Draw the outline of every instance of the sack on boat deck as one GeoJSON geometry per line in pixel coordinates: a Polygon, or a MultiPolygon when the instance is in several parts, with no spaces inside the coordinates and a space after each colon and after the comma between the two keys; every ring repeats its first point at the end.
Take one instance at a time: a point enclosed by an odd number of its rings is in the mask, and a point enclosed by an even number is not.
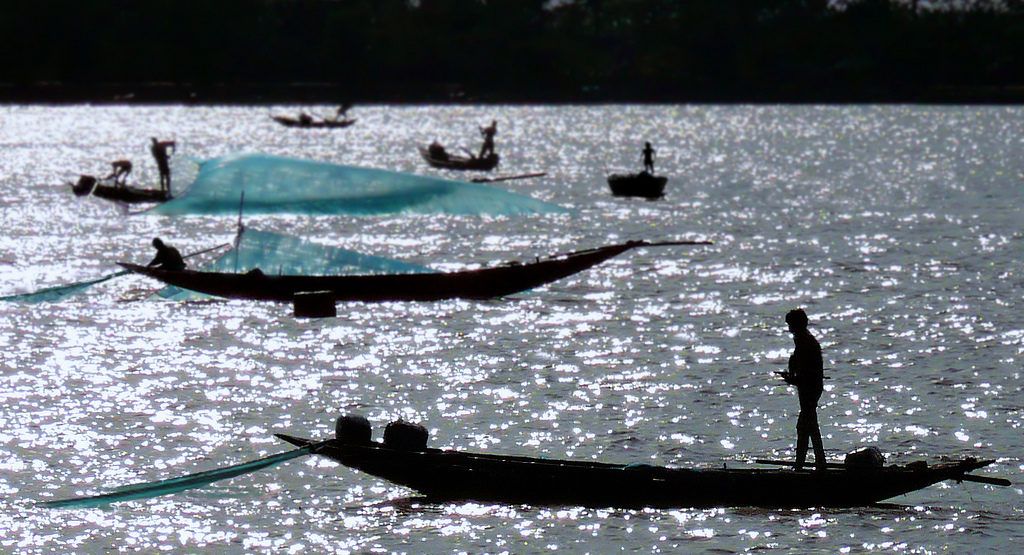
{"type": "Polygon", "coordinates": [[[885,457],[877,447],[873,446],[856,451],[847,454],[844,460],[844,466],[847,468],[880,468],[884,466],[885,461],[885,457]]]}
{"type": "Polygon", "coordinates": [[[424,426],[398,420],[387,425],[384,434],[384,445],[393,449],[412,451],[424,451],[427,447],[428,432],[424,426]]]}
{"type": "Polygon", "coordinates": [[[366,417],[359,415],[344,415],[339,417],[336,423],[336,439],[347,444],[367,444],[371,443],[371,427],[370,423],[366,417]]]}

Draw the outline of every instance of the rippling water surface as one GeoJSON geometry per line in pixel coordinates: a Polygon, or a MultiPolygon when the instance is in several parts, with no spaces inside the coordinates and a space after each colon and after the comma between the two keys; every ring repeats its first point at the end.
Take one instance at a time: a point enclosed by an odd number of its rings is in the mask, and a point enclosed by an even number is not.
{"type": "Polygon", "coordinates": [[[1024,111],[1020,107],[521,106],[357,106],[358,124],[341,130],[296,130],[275,126],[268,113],[294,113],[299,107],[88,107],[0,106],[0,296],[113,274],[116,261],[148,262],[154,235],[189,253],[233,239],[235,218],[134,216],[110,202],[76,198],[59,185],[81,173],[106,174],[110,159],[132,158],[135,181],[156,182],[148,137],[177,140],[179,154],[202,158],[252,151],[435,175],[417,156],[416,143],[479,146],[477,126],[499,120],[500,176],[546,170],[546,178],[500,183],[504,188],[568,207],[572,213],[529,216],[249,217],[246,226],[447,270],[539,256],[633,239],[712,239],[714,246],[639,249],[552,285],[503,300],[340,305],[336,319],[296,320],[287,305],[232,301],[173,303],[147,299],[157,285],[144,277],[122,276],[58,304],[0,303],[0,551],[197,550],[291,552],[738,552],[772,549],[794,552],[1020,552],[1022,541],[1022,431],[1024,111]],[[805,306],[824,351],[828,380],[819,412],[827,450],[833,458],[865,445],[879,445],[892,463],[970,456],[998,459],[981,474],[1010,478],[1013,488],[947,483],[892,500],[892,505],[850,510],[606,510],[475,504],[423,504],[404,489],[311,456],[190,492],[96,509],[49,510],[33,503],[185,474],[284,451],[274,432],[326,438],[340,412],[366,414],[377,429],[400,417],[426,424],[434,446],[504,453],[671,465],[740,466],[759,456],[792,457],[798,400],[771,372],[784,366],[792,345],[783,320],[786,310],[805,306]],[[670,176],[667,198],[654,202],[610,197],[603,178],[610,172],[638,168],[645,139],[658,150],[657,168],[670,176]]]}

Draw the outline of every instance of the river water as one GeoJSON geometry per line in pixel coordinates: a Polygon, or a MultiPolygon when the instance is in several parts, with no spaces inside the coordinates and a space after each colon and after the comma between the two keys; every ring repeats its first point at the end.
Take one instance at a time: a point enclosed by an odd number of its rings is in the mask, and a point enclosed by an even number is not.
{"type": "Polygon", "coordinates": [[[416,144],[479,145],[478,126],[498,120],[499,176],[546,170],[546,177],[494,185],[570,208],[568,213],[515,216],[394,215],[373,217],[268,215],[245,218],[246,226],[446,270],[546,255],[627,240],[710,239],[714,246],[642,248],[548,286],[501,300],[340,305],[337,319],[295,319],[288,305],[235,301],[176,303],[148,299],[158,284],[136,275],[116,278],[60,303],[0,303],[0,552],[186,551],[319,553],[790,552],[1008,553],[1023,551],[1022,497],[1024,309],[1024,110],[1018,107],[856,106],[356,106],[357,125],[341,130],[287,130],[268,119],[270,113],[293,114],[301,107],[81,106],[0,106],[0,296],[113,274],[116,261],[148,262],[154,235],[190,253],[234,239],[235,217],[135,215],[105,200],[76,198],[60,185],[82,173],[105,174],[114,158],[134,159],[133,182],[156,182],[148,138],[175,139],[178,155],[208,158],[244,150],[440,176],[419,159],[416,144]],[[91,493],[232,464],[287,450],[272,433],[327,437],[341,412],[366,414],[379,438],[385,424],[400,417],[427,425],[432,446],[524,455],[685,466],[746,466],[753,457],[793,457],[796,395],[773,376],[792,350],[783,315],[804,306],[823,348],[828,379],[819,414],[830,458],[873,444],[893,463],[971,456],[998,460],[979,474],[1009,478],[1014,487],[943,483],[875,507],[838,510],[626,510],[419,502],[410,491],[311,456],[190,492],[96,509],[54,510],[33,506],[36,501],[91,493]],[[644,140],[654,143],[658,171],[671,177],[665,200],[611,198],[604,177],[610,172],[638,169],[644,140]]]}

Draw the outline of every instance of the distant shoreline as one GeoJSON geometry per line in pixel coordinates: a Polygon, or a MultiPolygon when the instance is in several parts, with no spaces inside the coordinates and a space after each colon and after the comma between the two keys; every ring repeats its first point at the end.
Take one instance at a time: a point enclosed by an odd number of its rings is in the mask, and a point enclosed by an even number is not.
{"type": "Polygon", "coordinates": [[[378,94],[347,95],[348,88],[342,84],[320,83],[201,85],[182,83],[101,83],[86,85],[43,83],[28,85],[0,83],[0,104],[53,104],[142,105],[149,104],[242,105],[301,104],[339,104],[347,101],[365,104],[688,104],[1018,104],[1024,104],[1024,85],[1002,87],[952,86],[912,92],[868,91],[800,95],[763,91],[736,94],[726,91],[708,91],[689,94],[655,93],[602,95],[598,93],[531,95],[497,92],[474,94],[464,92],[459,87],[441,86],[414,94],[396,91],[382,91],[378,94]]]}

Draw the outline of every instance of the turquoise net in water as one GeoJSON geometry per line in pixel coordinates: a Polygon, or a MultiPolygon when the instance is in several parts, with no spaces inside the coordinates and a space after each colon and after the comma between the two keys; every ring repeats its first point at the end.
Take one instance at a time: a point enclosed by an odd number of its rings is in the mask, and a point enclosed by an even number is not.
{"type": "Polygon", "coordinates": [[[504,215],[555,212],[565,212],[560,206],[484,185],[391,171],[356,167],[263,154],[235,154],[202,162],[192,184],[185,186],[180,196],[153,209],[155,213],[168,215],[237,213],[243,191],[245,213],[281,213],[369,215],[405,212],[479,215],[483,214],[504,215]]]}
{"type": "MultiPolygon", "coordinates": [[[[311,243],[291,236],[268,232],[245,230],[236,247],[202,269],[206,271],[241,273],[258,268],[266,274],[315,275],[394,274],[435,272],[431,268],[328,246],[311,243]]],[[[174,300],[184,300],[209,298],[209,296],[172,286],[168,286],[156,293],[162,297],[174,300]]]]}

